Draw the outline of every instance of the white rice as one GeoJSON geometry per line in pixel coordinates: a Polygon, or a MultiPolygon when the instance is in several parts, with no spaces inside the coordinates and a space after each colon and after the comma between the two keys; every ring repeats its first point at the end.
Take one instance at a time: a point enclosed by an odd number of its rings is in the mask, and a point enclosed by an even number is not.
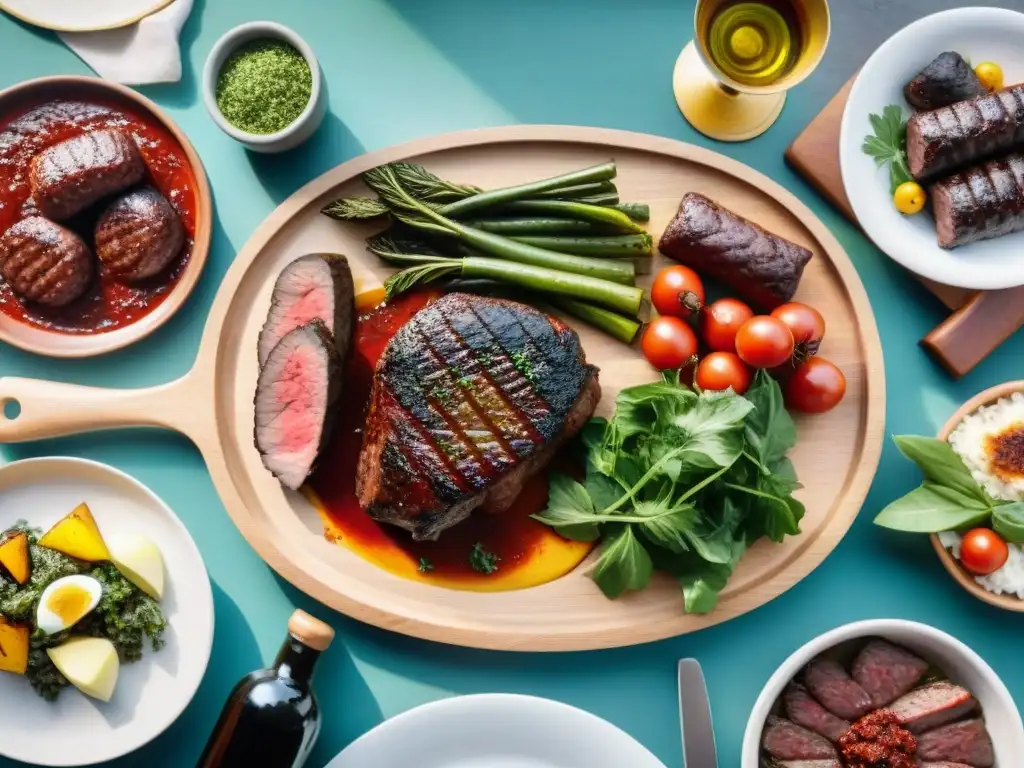
{"type": "MultiPolygon", "coordinates": [[[[949,436],[948,440],[955,453],[962,459],[974,478],[993,498],[1008,501],[1024,501],[1024,478],[1004,479],[991,470],[985,446],[987,436],[998,434],[1015,425],[1024,423],[1024,393],[1014,393],[965,417],[949,436]]],[[[988,591],[998,594],[1012,594],[1024,600],[1024,546],[1010,543],[1008,560],[1000,569],[986,576],[975,576],[976,582],[988,591]]],[[[937,534],[941,542],[959,561],[962,537],[959,533],[951,531],[937,534]]]]}

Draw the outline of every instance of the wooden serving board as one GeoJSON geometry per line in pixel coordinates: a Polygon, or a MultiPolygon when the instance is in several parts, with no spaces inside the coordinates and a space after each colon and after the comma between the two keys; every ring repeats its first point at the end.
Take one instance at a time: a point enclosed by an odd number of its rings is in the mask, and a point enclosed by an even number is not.
{"type": "MultiPolygon", "coordinates": [[[[173,428],[189,436],[202,451],[225,507],[250,544],[281,575],[318,600],[353,617],[395,631],[442,642],[505,650],[580,650],[636,644],[694,631],[745,613],[773,599],[811,572],[837,545],[857,515],[877,467],[883,439],[885,386],[880,340],[866,293],[847,255],[825,226],[793,195],[768,178],[735,161],[702,148],[652,136],[603,129],[549,126],[514,126],[438,136],[355,158],[305,186],[273,212],[238,254],[214,301],[194,369],[180,380],[147,390],[107,390],[0,377],[0,402],[18,400],[22,414],[12,421],[0,417],[0,442],[23,441],[116,426],[143,425],[173,428]],[[685,191],[698,191],[814,252],[796,298],[824,309],[829,329],[821,352],[842,368],[849,382],[846,397],[836,409],[822,416],[798,418],[799,442],[791,455],[804,487],[798,494],[807,507],[802,534],[777,545],[761,541],[744,558],[713,614],[688,617],[676,582],[659,576],[645,592],[609,602],[586,575],[587,563],[562,578],[539,587],[500,593],[454,591],[402,579],[325,540],[319,516],[302,494],[284,490],[263,467],[253,444],[253,396],[257,379],[256,340],[267,313],[273,281],[285,265],[305,252],[332,251],[348,254],[359,286],[375,284],[391,271],[365,249],[364,238],[373,229],[336,222],[318,213],[323,204],[338,196],[367,194],[359,174],[382,163],[404,160],[421,163],[440,176],[493,188],[557,174],[611,159],[619,163],[617,183],[624,199],[651,204],[650,231],[660,233],[671,219],[685,191]]],[[[638,351],[584,326],[577,326],[589,361],[599,366],[603,397],[597,413],[609,416],[620,389],[657,378],[638,351]]]]}
{"type": "MultiPolygon", "coordinates": [[[[996,291],[976,291],[940,284],[926,278],[915,277],[953,313],[920,342],[955,378],[965,375],[1015,332],[1024,321],[1024,286],[996,291]]],[[[856,75],[839,92],[788,148],[785,154],[787,161],[825,197],[855,224],[856,219],[844,189],[839,156],[839,135],[844,110],[856,75]]]]}

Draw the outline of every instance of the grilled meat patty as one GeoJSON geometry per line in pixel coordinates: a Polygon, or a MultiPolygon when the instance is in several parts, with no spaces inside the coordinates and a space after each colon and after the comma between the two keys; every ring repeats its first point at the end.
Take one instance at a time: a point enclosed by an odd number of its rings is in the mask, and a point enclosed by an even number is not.
{"type": "Polygon", "coordinates": [[[813,255],[809,250],[768,232],[758,225],[735,214],[705,196],[691,192],[684,196],[676,215],[661,237],[658,248],[663,254],[731,286],[745,299],[763,308],[771,309],[790,300],[796,292],[804,268],[813,255]]]}
{"type": "Polygon", "coordinates": [[[418,312],[391,339],[376,368],[357,475],[357,494],[361,505],[373,518],[409,530],[415,539],[436,539],[441,532],[466,518],[477,506],[493,513],[504,511],[516,498],[525,480],[548,462],[559,445],[576,433],[593,413],[600,395],[596,367],[587,364],[577,333],[560,321],[531,307],[506,300],[454,293],[444,296],[418,312]]]}
{"type": "Polygon", "coordinates": [[[1024,83],[948,106],[912,115],[907,124],[906,144],[909,170],[918,181],[927,182],[1008,151],[1024,144],[1024,83]]]}
{"type": "Polygon", "coordinates": [[[258,344],[258,359],[261,366],[281,338],[295,328],[316,319],[323,322],[332,335],[343,359],[350,345],[355,314],[353,277],[346,258],[342,255],[318,253],[299,257],[281,271],[272,290],[270,311],[260,334],[258,344]]]}
{"type": "Polygon", "coordinates": [[[83,133],[47,148],[33,158],[30,165],[29,177],[33,198],[39,211],[46,217],[59,221],[71,217],[104,197],[125,189],[141,181],[146,171],[145,163],[132,137],[119,130],[109,129],[83,133]]]}
{"type": "Polygon", "coordinates": [[[185,242],[185,231],[178,214],[167,200],[153,187],[142,187],[128,192],[116,199],[103,213],[97,223],[95,231],[96,254],[113,276],[122,281],[133,282],[152,277],[165,269],[180,252],[185,242]]]}
{"type": "Polygon", "coordinates": [[[929,190],[936,224],[938,242],[941,247],[949,249],[974,242],[1024,230],[1024,153],[1016,152],[937,181],[929,190]]]}
{"type": "Polygon", "coordinates": [[[912,80],[904,87],[904,94],[907,101],[917,109],[930,110],[950,105],[956,102],[984,95],[986,91],[975,72],[958,52],[944,52],[931,62],[912,80]]]}
{"type": "Polygon", "coordinates": [[[56,307],[66,305],[83,294],[87,288],[93,275],[93,259],[88,247],[73,231],[42,217],[31,217],[17,222],[0,237],[0,273],[18,296],[49,306],[56,307]]]}

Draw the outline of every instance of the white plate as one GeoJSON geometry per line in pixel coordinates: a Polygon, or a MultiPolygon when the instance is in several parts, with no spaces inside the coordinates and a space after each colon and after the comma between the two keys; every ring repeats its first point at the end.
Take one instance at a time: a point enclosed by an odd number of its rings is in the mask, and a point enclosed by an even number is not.
{"type": "Polygon", "coordinates": [[[666,768],[663,764],[630,736],[604,720],[571,706],[544,699],[518,695],[484,694],[442,700],[413,709],[387,721],[353,743],[330,763],[327,768],[505,768],[666,768]]]}
{"type": "Polygon", "coordinates": [[[1003,67],[1006,85],[1024,81],[1024,13],[994,8],[962,8],[925,17],[895,34],[873,54],[861,71],[853,87],[843,116],[840,140],[840,159],[845,190],[861,227],[882,251],[915,273],[949,285],[975,289],[997,289],[1024,285],[1024,232],[947,250],[938,247],[934,219],[926,212],[905,218],[895,210],[890,196],[887,170],[876,168],[874,160],[860,151],[864,137],[871,132],[869,113],[880,114],[886,105],[899,104],[908,116],[912,110],[903,97],[903,86],[940,53],[954,49],[971,62],[996,61],[1003,67]]]}
{"type": "Polygon", "coordinates": [[[7,737],[0,738],[0,755],[44,766],[78,766],[111,760],[141,747],[164,731],[176,719],[192,699],[204,675],[211,652],[214,620],[212,593],[204,561],[184,525],[162,501],[136,480],[106,465],[74,458],[44,458],[19,461],[0,467],[0,531],[23,517],[36,527],[47,528],[83,501],[88,503],[102,531],[138,531],[158,543],[167,564],[166,591],[161,606],[168,620],[165,648],[155,653],[148,650],[140,662],[122,665],[118,685],[110,704],[98,703],[71,687],[62,691],[56,702],[50,703],[37,696],[25,678],[0,672],[0,722],[7,737]]]}
{"type": "Polygon", "coordinates": [[[130,25],[170,4],[173,0],[0,0],[0,9],[31,25],[59,31],[89,31],[113,29],[130,25]]]}

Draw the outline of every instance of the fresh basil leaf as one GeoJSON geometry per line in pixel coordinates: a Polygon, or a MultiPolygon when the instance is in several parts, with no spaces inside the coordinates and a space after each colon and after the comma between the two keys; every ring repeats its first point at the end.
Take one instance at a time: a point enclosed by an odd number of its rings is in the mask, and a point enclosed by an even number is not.
{"type": "Polygon", "coordinates": [[[547,508],[532,517],[555,528],[561,536],[574,540],[587,542],[597,540],[600,535],[599,525],[592,519],[596,513],[593,501],[585,488],[570,477],[559,473],[551,473],[549,480],[549,496],[547,508]]]}
{"type": "Polygon", "coordinates": [[[783,395],[779,384],[762,369],[757,372],[753,384],[743,397],[754,407],[745,420],[745,436],[748,444],[762,465],[771,469],[785,458],[786,452],[796,444],[796,426],[785,407],[783,395]]]}
{"type": "Polygon", "coordinates": [[[708,392],[701,395],[691,407],[679,413],[672,419],[671,426],[667,431],[664,445],[668,450],[682,449],[678,456],[680,463],[680,471],[674,474],[673,479],[677,479],[690,469],[715,469],[729,466],[736,462],[743,450],[743,422],[754,407],[747,400],[731,393],[708,392]]]}
{"type": "Polygon", "coordinates": [[[737,541],[733,547],[732,556],[728,563],[720,564],[702,562],[698,563],[689,572],[676,576],[684,595],[684,609],[689,614],[705,614],[714,610],[717,606],[720,592],[724,589],[746,547],[745,542],[737,541]]]}
{"type": "Polygon", "coordinates": [[[650,555],[636,536],[631,525],[623,525],[619,531],[604,537],[601,548],[601,554],[590,576],[608,598],[615,599],[627,591],[638,591],[647,587],[653,572],[653,563],[650,555]]]}
{"type": "Polygon", "coordinates": [[[596,472],[588,472],[584,486],[596,510],[603,510],[613,505],[624,495],[625,491],[615,480],[603,474],[596,472]]]}
{"type": "Polygon", "coordinates": [[[687,543],[689,530],[696,517],[696,510],[692,505],[684,503],[672,504],[673,486],[670,482],[665,484],[659,498],[653,501],[641,501],[634,506],[633,514],[646,518],[645,522],[637,524],[645,536],[653,543],[673,552],[684,552],[688,550],[687,543]]]}
{"type": "Polygon", "coordinates": [[[687,389],[663,381],[622,389],[617,397],[614,418],[615,428],[621,442],[636,434],[653,432],[659,426],[669,421],[679,412],[691,406],[699,398],[695,393],[687,389]]]}
{"type": "Polygon", "coordinates": [[[1008,542],[1013,543],[1024,543],[1024,502],[1015,502],[1008,504],[997,506],[992,513],[992,525],[994,530],[1008,542]]]}
{"type": "Polygon", "coordinates": [[[786,535],[796,535],[800,533],[799,523],[805,512],[804,505],[788,493],[789,483],[772,475],[759,478],[757,489],[730,485],[730,490],[750,497],[747,506],[747,538],[753,540],[765,536],[777,543],[782,541],[786,535]]]}
{"type": "Polygon", "coordinates": [[[908,494],[885,507],[874,520],[874,524],[890,529],[915,533],[936,533],[986,523],[993,510],[980,502],[975,497],[964,494],[952,488],[926,482],[908,494]]]}
{"type": "Polygon", "coordinates": [[[694,552],[710,564],[726,564],[731,561],[736,541],[745,539],[739,532],[743,517],[743,510],[729,498],[725,496],[715,508],[708,504],[696,518],[693,525],[684,530],[686,540],[694,552]]]}
{"type": "Polygon", "coordinates": [[[894,436],[893,440],[903,455],[915,462],[927,479],[935,484],[946,486],[966,495],[980,500],[990,507],[992,499],[973,477],[964,463],[945,440],[918,436],[904,435],[906,436],[894,436]]]}

